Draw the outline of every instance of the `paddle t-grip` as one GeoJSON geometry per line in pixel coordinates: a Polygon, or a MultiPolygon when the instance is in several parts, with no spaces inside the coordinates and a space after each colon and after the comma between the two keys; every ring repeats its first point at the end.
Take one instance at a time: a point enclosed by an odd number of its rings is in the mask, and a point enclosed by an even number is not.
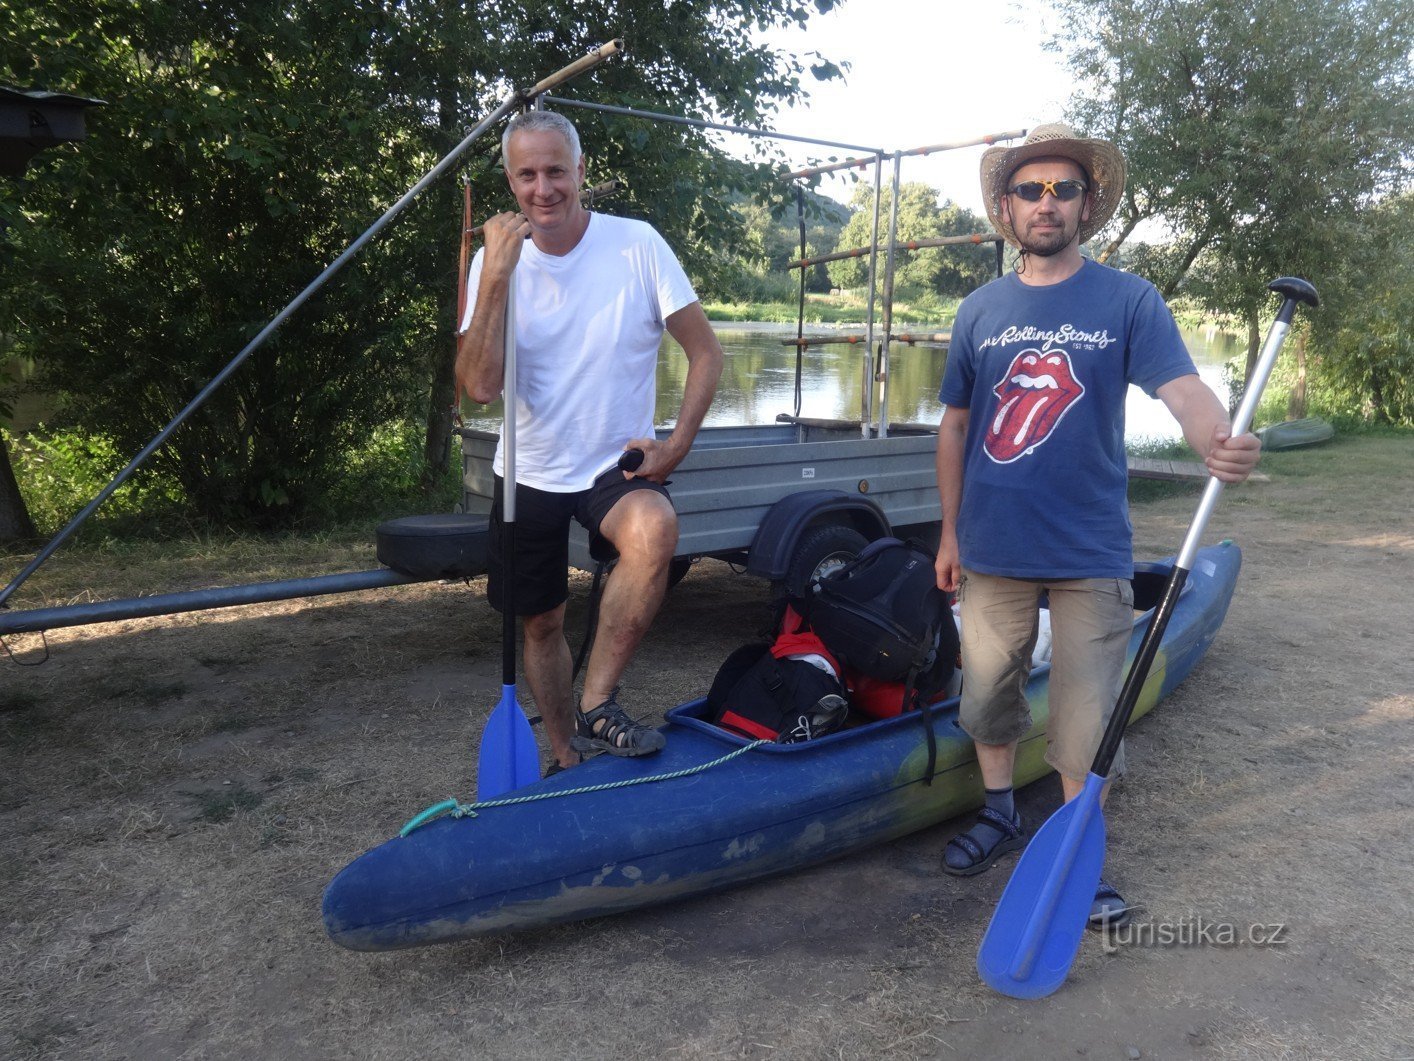
{"type": "Polygon", "coordinates": [[[643,463],[645,458],[645,452],[639,449],[630,449],[623,452],[618,460],[617,465],[620,470],[627,472],[636,472],[643,463]]]}

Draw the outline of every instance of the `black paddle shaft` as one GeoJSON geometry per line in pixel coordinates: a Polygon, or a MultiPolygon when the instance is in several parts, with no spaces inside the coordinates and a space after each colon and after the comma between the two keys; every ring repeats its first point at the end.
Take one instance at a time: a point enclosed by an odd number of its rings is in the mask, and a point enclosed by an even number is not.
{"type": "MultiPolygon", "coordinates": [[[[502,521],[502,562],[501,566],[502,582],[501,602],[503,617],[502,683],[506,686],[516,685],[517,668],[515,639],[516,595],[516,561],[515,520],[502,521]]],[[[502,490],[515,491],[514,479],[506,479],[502,490]]]]}
{"type": "MultiPolygon", "coordinates": [[[[1222,489],[1222,481],[1211,477],[1182,548],[1129,671],[1091,767],[1091,773],[1103,778],[1107,777],[1180,595],[1189,575],[1200,538],[1222,489]]],[[[1284,298],[1232,424],[1231,433],[1235,436],[1246,432],[1288,330],[1298,301],[1315,307],[1319,302],[1315,287],[1301,278],[1283,277],[1269,283],[1268,288],[1284,298]]]]}

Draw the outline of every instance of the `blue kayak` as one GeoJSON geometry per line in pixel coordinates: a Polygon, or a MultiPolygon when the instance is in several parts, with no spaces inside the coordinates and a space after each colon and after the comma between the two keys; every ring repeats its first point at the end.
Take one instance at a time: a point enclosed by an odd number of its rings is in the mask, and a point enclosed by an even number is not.
{"type": "MultiPolygon", "coordinates": [[[[814,864],[923,829],[981,805],[982,787],[970,741],[959,728],[955,697],[932,709],[937,759],[931,784],[926,783],[928,744],[921,712],[867,723],[798,745],[756,744],[709,724],[703,699],[667,711],[665,751],[642,760],[602,756],[501,798],[524,801],[478,809],[474,815],[438,817],[360,856],[338,874],[324,891],[323,918],[331,940],[352,950],[375,951],[451,941],[606,915],[691,896],[814,864]]],[[[1181,682],[1201,659],[1224,621],[1241,563],[1241,549],[1229,542],[1199,551],[1133,717],[1142,715],[1181,682]]],[[[1034,670],[1027,690],[1036,724],[1020,745],[1017,784],[1037,780],[1051,769],[1044,761],[1049,665],[1034,670]]],[[[1136,607],[1153,607],[1167,578],[1171,562],[1136,565],[1136,607]]],[[[1138,617],[1129,652],[1136,652],[1148,614],[1138,617]]]]}

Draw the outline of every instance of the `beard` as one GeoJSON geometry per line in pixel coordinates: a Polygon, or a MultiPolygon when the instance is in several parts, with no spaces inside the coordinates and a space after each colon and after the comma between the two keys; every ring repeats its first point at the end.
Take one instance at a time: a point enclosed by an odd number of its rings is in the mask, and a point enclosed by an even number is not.
{"type": "Polygon", "coordinates": [[[1023,252],[1041,257],[1050,257],[1065,249],[1077,235],[1079,227],[1079,220],[1072,225],[1062,219],[1058,228],[1049,228],[1039,231],[1034,231],[1034,220],[1025,233],[1017,231],[1018,244],[1023,252]]]}

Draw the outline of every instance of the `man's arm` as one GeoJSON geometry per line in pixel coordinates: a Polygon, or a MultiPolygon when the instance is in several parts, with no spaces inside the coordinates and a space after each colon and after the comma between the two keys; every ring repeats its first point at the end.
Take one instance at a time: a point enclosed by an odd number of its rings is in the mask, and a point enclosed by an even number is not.
{"type": "Polygon", "coordinates": [[[455,369],[458,393],[465,393],[475,402],[485,404],[494,400],[502,391],[504,367],[504,321],[511,276],[518,262],[525,238],[531,233],[529,223],[521,214],[501,213],[489,219],[484,226],[485,247],[473,315],[469,326],[459,339],[455,369]]]}
{"type": "Polygon", "coordinates": [[[705,315],[700,302],[693,302],[667,317],[665,323],[668,331],[683,348],[689,364],[682,402],[673,431],[666,440],[632,439],[625,449],[641,449],[646,456],[636,473],[624,472],[626,478],[641,477],[662,483],[687,454],[713,399],[723,365],[723,354],[720,344],[705,315]]]}
{"type": "Polygon", "coordinates": [[[1160,386],[1156,393],[1182,427],[1186,440],[1204,461],[1213,476],[1224,482],[1233,483],[1244,481],[1257,464],[1260,454],[1260,440],[1252,433],[1231,437],[1228,413],[1218,396],[1195,374],[1187,374],[1160,386]]]}
{"type": "Polygon", "coordinates": [[[962,497],[965,441],[970,415],[969,408],[946,406],[939,429],[936,461],[937,479],[941,505],[940,543],[935,567],[938,587],[946,591],[954,591],[957,587],[961,572],[959,549],[957,539],[957,521],[962,497]]]}

